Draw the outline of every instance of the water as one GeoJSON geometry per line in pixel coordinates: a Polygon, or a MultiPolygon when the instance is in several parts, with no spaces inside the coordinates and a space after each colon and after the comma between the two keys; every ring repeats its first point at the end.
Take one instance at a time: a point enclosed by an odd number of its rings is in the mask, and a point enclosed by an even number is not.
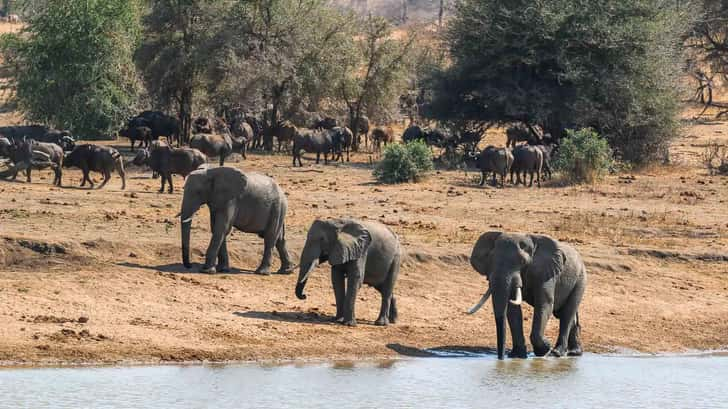
{"type": "Polygon", "coordinates": [[[385,361],[334,362],[313,364],[160,366],[0,370],[0,407],[5,408],[378,408],[472,408],[476,407],[623,408],[728,408],[728,392],[723,387],[728,375],[728,356],[629,357],[588,355],[577,359],[538,359],[498,361],[491,357],[442,359],[432,358],[385,361]]]}

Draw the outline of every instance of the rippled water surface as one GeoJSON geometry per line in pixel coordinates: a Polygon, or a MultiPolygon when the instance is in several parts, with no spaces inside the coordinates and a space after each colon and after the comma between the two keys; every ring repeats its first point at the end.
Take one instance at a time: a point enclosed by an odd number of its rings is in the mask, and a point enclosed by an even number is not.
{"type": "Polygon", "coordinates": [[[619,357],[590,355],[575,359],[537,359],[497,361],[491,357],[471,358],[430,358],[372,362],[337,362],[310,364],[263,365],[116,367],[45,369],[0,369],[0,408],[324,408],[472,408],[476,407],[623,408],[728,408],[728,392],[724,388],[728,375],[728,356],[619,357]]]}

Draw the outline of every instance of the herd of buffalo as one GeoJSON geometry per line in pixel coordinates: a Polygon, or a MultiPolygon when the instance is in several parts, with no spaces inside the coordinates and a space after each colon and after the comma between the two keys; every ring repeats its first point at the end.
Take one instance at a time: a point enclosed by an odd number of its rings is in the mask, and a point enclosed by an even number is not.
{"type": "MultiPolygon", "coordinates": [[[[180,147],[180,127],[177,119],[159,112],[147,111],[130,119],[119,133],[130,140],[132,151],[142,146],[131,162],[138,166],[147,166],[162,178],[160,192],[173,191],[172,173],[186,177],[180,213],[182,261],[190,269],[190,234],[193,216],[204,204],[209,208],[212,234],[200,272],[210,273],[230,271],[227,240],[232,228],[261,237],[264,242],[263,258],[255,273],[269,274],[273,249],[277,250],[281,261],[280,273],[290,273],[296,268],[287,251],[285,221],[288,205],[285,193],[270,176],[223,166],[226,158],[234,152],[245,157],[248,150],[272,150],[275,137],[279,149],[291,150],[294,166],[301,165],[301,151],[315,153],[317,164],[322,154],[325,162],[349,160],[350,150],[369,146],[374,152],[395,140],[392,128],[370,128],[365,117],[355,133],[332,118],[319,119],[309,128],[298,128],[287,120],[268,127],[252,116],[239,115],[228,118],[199,118],[192,123],[193,132],[188,147],[180,147]],[[218,157],[220,166],[211,168],[205,165],[210,157],[218,157]]],[[[474,313],[492,296],[494,317],[496,322],[498,357],[502,359],[505,353],[506,319],[510,327],[513,345],[509,357],[527,357],[521,308],[523,301],[535,307],[530,339],[535,355],[581,355],[580,326],[578,310],[586,285],[586,269],[578,253],[569,245],[541,235],[489,232],[482,235],[475,244],[470,259],[473,268],[488,279],[489,286],[482,298],[469,312],[474,313]],[[551,314],[560,320],[558,342],[553,348],[543,336],[546,324],[551,314]]],[[[399,319],[394,290],[402,258],[399,237],[387,227],[377,222],[348,219],[315,220],[309,229],[298,267],[300,271],[294,294],[301,300],[306,299],[304,288],[311,272],[321,263],[329,262],[336,305],[335,322],[356,326],[355,303],[359,287],[364,283],[375,287],[383,297],[376,325],[387,325],[399,319]]],[[[30,183],[32,169],[52,168],[55,173],[53,184],[61,187],[63,167],[79,167],[83,173],[82,187],[87,183],[94,187],[89,171],[101,172],[104,177],[101,188],[109,181],[112,170],[122,178],[122,190],[126,186],[123,155],[115,148],[93,144],[78,144],[69,132],[50,129],[42,126],[0,126],[0,158],[9,165],[0,178],[15,177],[24,170],[30,183]]],[[[508,172],[517,175],[516,185],[529,174],[531,186],[535,175],[539,187],[542,170],[550,175],[550,157],[556,144],[543,143],[551,138],[538,138],[523,128],[513,127],[507,130],[507,147],[476,149],[481,137],[475,133],[450,134],[444,131],[411,125],[402,136],[402,142],[421,140],[431,147],[450,148],[466,145],[463,163],[481,169],[481,186],[489,173],[500,176],[503,187],[508,172]]]]}
{"type": "MultiPolygon", "coordinates": [[[[293,166],[302,166],[302,152],[315,153],[317,165],[323,155],[324,162],[349,160],[351,151],[369,147],[374,152],[381,152],[381,147],[396,141],[392,127],[370,127],[370,121],[364,116],[359,118],[356,134],[347,126],[340,126],[337,119],[329,117],[315,118],[309,127],[298,127],[288,120],[277,122],[273,127],[255,116],[237,112],[210,118],[201,116],[192,122],[192,132],[187,147],[180,147],[180,124],[177,118],[157,111],[145,111],[128,120],[118,134],[129,139],[132,153],[137,148],[142,148],[130,162],[137,166],[146,166],[152,169],[155,175],[161,175],[161,193],[168,185],[168,192],[173,192],[172,174],[186,176],[213,157],[218,158],[220,167],[232,153],[239,153],[245,160],[248,150],[273,151],[276,140],[278,153],[284,150],[291,152],[293,166]]],[[[52,168],[55,172],[54,185],[61,186],[62,168],[71,166],[80,168],[83,173],[82,187],[88,182],[92,188],[94,183],[89,176],[90,171],[100,172],[103,176],[102,188],[108,181],[112,171],[117,171],[125,187],[124,157],[114,148],[102,145],[86,144],[78,145],[69,131],[63,131],[37,125],[0,127],[0,160],[11,166],[0,174],[0,178],[16,178],[19,171],[25,171],[29,182],[32,169],[52,168]]],[[[481,150],[477,148],[483,135],[476,132],[453,133],[437,128],[431,129],[412,124],[402,133],[401,140],[406,143],[420,139],[429,146],[445,149],[463,147],[462,160],[465,166],[479,169],[481,173],[480,186],[492,174],[492,184],[497,186],[497,176],[501,177],[500,185],[504,187],[506,176],[509,172],[511,183],[526,185],[526,178],[530,175],[529,187],[533,185],[534,178],[540,188],[542,175],[551,178],[551,158],[557,145],[547,135],[540,137],[525,127],[515,126],[507,129],[506,147],[489,146],[481,150]],[[518,145],[519,140],[527,143],[518,145]]]]}

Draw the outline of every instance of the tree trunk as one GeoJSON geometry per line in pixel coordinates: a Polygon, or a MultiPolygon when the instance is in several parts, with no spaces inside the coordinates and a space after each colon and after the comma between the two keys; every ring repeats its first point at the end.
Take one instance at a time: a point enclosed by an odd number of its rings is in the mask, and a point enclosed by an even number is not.
{"type": "Polygon", "coordinates": [[[438,26],[441,27],[442,27],[443,20],[444,14],[445,4],[445,0],[440,0],[439,7],[438,22],[438,26]]]}
{"type": "Polygon", "coordinates": [[[180,136],[179,134],[177,143],[179,147],[180,143],[188,144],[190,139],[192,119],[192,104],[193,92],[191,87],[187,86],[182,90],[179,104],[180,136]]]}

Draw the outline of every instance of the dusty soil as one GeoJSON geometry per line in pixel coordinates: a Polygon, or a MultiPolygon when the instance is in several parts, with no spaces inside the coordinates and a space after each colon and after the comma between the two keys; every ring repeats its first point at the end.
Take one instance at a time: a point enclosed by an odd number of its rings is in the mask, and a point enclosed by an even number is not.
{"type": "MultiPolygon", "coordinates": [[[[178,212],[181,194],[157,194],[159,180],[150,179],[150,172],[130,167],[126,192],[121,190],[117,175],[104,190],[79,189],[80,171],[64,171],[64,188],[51,187],[51,171],[36,172],[33,183],[0,181],[0,327],[0,361],[6,365],[311,358],[349,358],[394,356],[415,349],[447,346],[492,347],[496,339],[489,305],[474,317],[464,314],[486,288],[486,281],[470,268],[467,257],[478,235],[490,229],[546,233],[575,245],[585,258],[591,276],[581,311],[585,349],[596,352],[630,349],[650,352],[725,348],[728,344],[728,177],[709,176],[699,163],[705,144],[712,139],[728,143],[728,123],[703,121],[690,125],[673,147],[673,164],[617,175],[593,186],[563,187],[556,180],[539,189],[477,187],[475,174],[440,170],[423,183],[384,187],[373,182],[369,154],[354,154],[351,164],[323,166],[306,159],[304,169],[291,169],[289,156],[254,155],[229,165],[272,175],[289,195],[287,237],[294,256],[300,254],[307,228],[315,218],[350,216],[383,221],[399,234],[407,252],[396,291],[401,321],[384,329],[373,325],[380,304],[377,291],[365,287],[356,305],[360,326],[351,329],[326,322],[335,312],[328,270],[320,266],[309,280],[307,301],[294,297],[295,275],[266,277],[250,274],[260,260],[263,242],[256,236],[233,232],[230,242],[234,274],[202,275],[180,265],[178,212]]],[[[207,211],[202,209],[193,223],[194,260],[200,262],[209,238],[207,211]]],[[[502,145],[505,137],[494,132],[489,141],[502,145]]],[[[550,320],[549,335],[553,340],[558,322],[550,320]]],[[[121,140],[117,145],[128,156],[128,145],[121,140]]],[[[184,181],[175,177],[179,190],[184,181]]]]}

